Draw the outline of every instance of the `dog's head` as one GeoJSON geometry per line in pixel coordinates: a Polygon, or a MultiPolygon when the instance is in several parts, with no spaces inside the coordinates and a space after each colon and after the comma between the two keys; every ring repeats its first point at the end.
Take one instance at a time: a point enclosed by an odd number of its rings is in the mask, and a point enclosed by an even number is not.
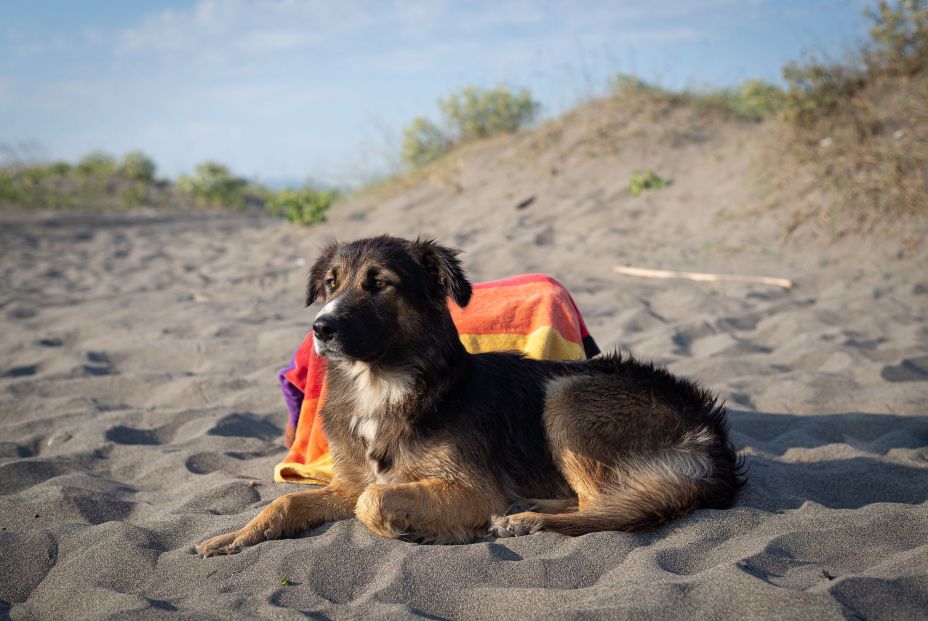
{"type": "Polygon", "coordinates": [[[463,308],[471,298],[471,287],[456,256],[459,252],[429,241],[410,241],[388,236],[381,236],[342,244],[334,242],[326,246],[310,271],[306,296],[307,307],[319,298],[325,303],[313,322],[314,344],[317,353],[334,361],[393,362],[422,346],[438,332],[453,329],[446,301],[449,296],[463,308]]]}

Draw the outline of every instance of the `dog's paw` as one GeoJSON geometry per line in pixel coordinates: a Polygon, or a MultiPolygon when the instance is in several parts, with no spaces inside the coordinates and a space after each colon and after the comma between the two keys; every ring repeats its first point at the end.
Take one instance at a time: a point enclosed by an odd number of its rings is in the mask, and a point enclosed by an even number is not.
{"type": "Polygon", "coordinates": [[[224,534],[209,539],[196,546],[195,551],[204,558],[220,555],[236,554],[246,547],[252,546],[263,541],[277,538],[280,534],[270,529],[263,530],[254,528],[247,528],[242,530],[224,534]]]}
{"type": "Polygon", "coordinates": [[[195,546],[196,553],[204,558],[220,555],[234,554],[240,551],[243,546],[235,541],[239,535],[238,531],[217,536],[209,539],[195,546]]]}
{"type": "Polygon", "coordinates": [[[525,512],[512,515],[498,516],[491,518],[490,534],[500,538],[528,535],[541,531],[541,516],[537,514],[529,512],[525,512]]]}

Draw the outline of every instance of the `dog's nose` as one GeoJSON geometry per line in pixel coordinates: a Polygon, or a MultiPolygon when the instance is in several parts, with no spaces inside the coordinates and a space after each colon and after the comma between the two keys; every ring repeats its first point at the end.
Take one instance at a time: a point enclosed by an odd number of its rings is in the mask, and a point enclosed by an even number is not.
{"type": "Polygon", "coordinates": [[[322,317],[315,320],[313,324],[313,330],[315,337],[326,343],[333,337],[336,332],[335,322],[330,318],[326,317],[322,317]]]}

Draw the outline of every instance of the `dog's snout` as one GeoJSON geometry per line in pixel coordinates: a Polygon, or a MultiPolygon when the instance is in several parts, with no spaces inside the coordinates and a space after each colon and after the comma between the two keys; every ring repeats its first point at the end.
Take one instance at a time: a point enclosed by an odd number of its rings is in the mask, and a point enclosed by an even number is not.
{"type": "Polygon", "coordinates": [[[313,330],[315,337],[324,342],[330,341],[336,332],[336,323],[332,318],[323,316],[316,319],[313,324],[313,330]]]}

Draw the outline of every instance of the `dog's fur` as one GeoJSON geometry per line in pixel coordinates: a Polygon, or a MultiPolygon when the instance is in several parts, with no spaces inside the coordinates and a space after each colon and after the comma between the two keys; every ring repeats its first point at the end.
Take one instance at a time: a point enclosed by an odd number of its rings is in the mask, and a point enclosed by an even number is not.
{"type": "Polygon", "coordinates": [[[546,530],[575,535],[604,530],[635,530],[653,527],[699,508],[728,508],[741,484],[740,465],[727,435],[725,411],[707,391],[652,365],[615,354],[583,362],[535,361],[514,353],[469,354],[463,348],[446,304],[448,295],[463,308],[471,298],[471,287],[453,251],[429,241],[410,241],[386,236],[327,246],[310,271],[306,305],[321,297],[325,303],[314,323],[316,351],[328,358],[327,399],[321,413],[334,463],[334,478],[327,487],[280,496],[241,530],[207,540],[196,548],[203,555],[231,553],[264,540],[291,536],[325,522],[356,516],[378,535],[430,542],[466,542],[490,532],[503,538],[546,530]],[[516,504],[528,505],[533,510],[505,515],[516,504]]]}

